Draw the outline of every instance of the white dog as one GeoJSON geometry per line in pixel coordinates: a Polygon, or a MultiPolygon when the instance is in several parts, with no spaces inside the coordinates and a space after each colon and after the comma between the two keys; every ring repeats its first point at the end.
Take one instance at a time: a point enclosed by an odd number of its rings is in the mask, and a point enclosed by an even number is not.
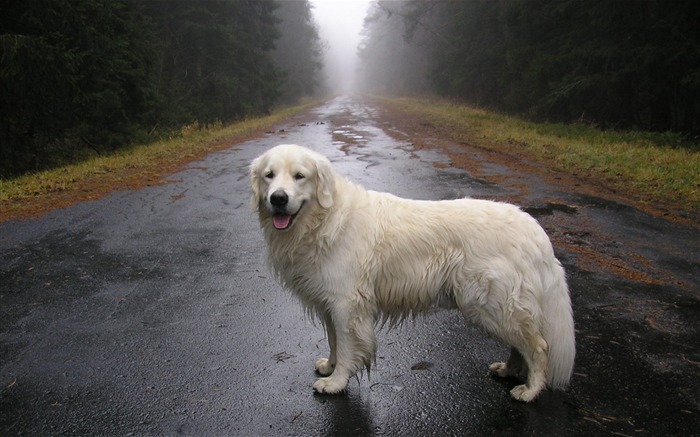
{"type": "Polygon", "coordinates": [[[574,327],[570,299],[564,270],[554,255],[550,241],[536,220],[513,205],[482,200],[420,201],[403,199],[389,194],[370,191],[352,183],[337,173],[325,157],[297,145],[281,145],[271,149],[253,161],[251,167],[252,198],[268,247],[270,264],[280,282],[300,299],[310,314],[318,318],[326,329],[330,350],[330,357],[318,359],[314,365],[321,376],[313,385],[315,392],[333,394],[345,391],[349,378],[364,367],[369,368],[377,348],[374,328],[377,322],[394,324],[408,317],[434,307],[459,309],[467,322],[476,324],[511,347],[509,361],[490,364],[490,372],[502,377],[527,373],[527,382],[512,389],[514,399],[530,402],[546,387],[564,388],[570,380],[575,356],[574,327]]]}

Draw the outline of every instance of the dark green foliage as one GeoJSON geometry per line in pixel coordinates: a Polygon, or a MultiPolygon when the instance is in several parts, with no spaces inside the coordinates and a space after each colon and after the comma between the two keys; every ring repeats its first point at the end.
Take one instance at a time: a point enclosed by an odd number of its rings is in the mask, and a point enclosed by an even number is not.
{"type": "Polygon", "coordinates": [[[270,0],[208,1],[176,1],[154,1],[145,3],[145,12],[153,18],[161,44],[157,64],[159,97],[166,103],[160,122],[167,126],[196,121],[207,123],[218,120],[225,121],[268,111],[277,94],[277,71],[270,56],[278,33],[274,15],[275,3],[270,0]]]}
{"type": "Polygon", "coordinates": [[[520,59],[515,64],[530,74],[521,81],[517,76],[512,79],[519,89],[533,88],[535,92],[528,102],[517,102],[512,93],[508,98],[513,110],[528,110],[536,115],[552,119],[573,119],[580,117],[608,126],[632,126],[653,130],[697,131],[700,127],[700,87],[691,79],[700,73],[700,32],[700,4],[693,1],[621,0],[536,1],[503,2],[503,21],[512,31],[507,47],[520,59]],[[526,47],[521,41],[529,41],[526,47]]]}
{"type": "MultiPolygon", "coordinates": [[[[477,0],[430,2],[412,0],[403,2],[378,2],[380,7],[402,17],[404,26],[386,36],[386,30],[397,29],[388,16],[385,26],[366,26],[369,41],[394,38],[401,32],[428,61],[427,75],[433,91],[445,96],[508,112],[557,121],[585,120],[606,127],[632,127],[651,130],[690,132],[700,132],[700,2],[693,0],[477,0]]],[[[410,68],[415,61],[410,60],[406,65],[410,68]]],[[[387,57],[395,47],[386,50],[387,57]]],[[[378,68],[370,63],[366,68],[378,68]]]]}
{"type": "Polygon", "coordinates": [[[153,135],[165,134],[187,123],[227,122],[268,112],[281,94],[282,78],[293,79],[300,90],[284,94],[288,100],[314,88],[313,72],[319,69],[318,37],[311,22],[308,0],[285,3],[278,18],[275,0],[3,0],[0,10],[0,177],[8,177],[28,171],[48,168],[110,151],[153,135]],[[310,63],[304,71],[271,57],[280,33],[279,25],[288,21],[286,11],[294,18],[281,31],[297,32],[293,21],[302,18],[303,44],[286,45],[286,58],[310,63]]]}
{"type": "Polygon", "coordinates": [[[0,149],[0,174],[12,173],[30,168],[41,168],[47,159],[54,160],[56,155],[69,160],[80,149],[106,150],[125,142],[154,107],[151,68],[153,35],[148,32],[147,22],[124,3],[107,0],[6,0],[0,22],[0,149]]]}

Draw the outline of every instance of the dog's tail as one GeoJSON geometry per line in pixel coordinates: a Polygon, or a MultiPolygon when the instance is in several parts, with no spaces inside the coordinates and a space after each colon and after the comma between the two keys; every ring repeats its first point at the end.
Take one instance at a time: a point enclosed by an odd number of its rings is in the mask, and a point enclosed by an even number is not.
{"type": "Polygon", "coordinates": [[[548,346],[548,372],[547,376],[548,384],[551,388],[565,388],[569,384],[573,371],[575,355],[575,343],[574,324],[570,297],[564,270],[557,260],[553,267],[553,274],[549,276],[551,283],[546,285],[547,291],[544,295],[542,307],[545,321],[542,331],[548,346]]]}

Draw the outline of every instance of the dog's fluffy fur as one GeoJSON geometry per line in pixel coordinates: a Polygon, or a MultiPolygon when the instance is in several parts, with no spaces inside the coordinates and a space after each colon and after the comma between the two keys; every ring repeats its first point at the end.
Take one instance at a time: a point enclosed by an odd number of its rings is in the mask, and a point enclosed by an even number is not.
{"type": "Polygon", "coordinates": [[[390,194],[368,191],[339,175],[322,155],[296,145],[281,145],[271,149],[253,161],[251,167],[252,201],[268,246],[269,262],[277,277],[325,327],[330,347],[330,357],[316,360],[316,370],[322,376],[312,385],[315,392],[332,394],[345,391],[350,376],[371,364],[377,348],[375,330],[377,322],[392,324],[431,308],[457,308],[468,322],[475,324],[512,347],[508,361],[490,364],[490,372],[501,377],[527,374],[527,382],[512,389],[511,396],[523,402],[533,401],[545,387],[564,388],[572,375],[575,352],[574,328],[570,299],[564,270],[555,256],[549,239],[536,220],[513,205],[482,200],[420,201],[403,199],[390,194]]]}

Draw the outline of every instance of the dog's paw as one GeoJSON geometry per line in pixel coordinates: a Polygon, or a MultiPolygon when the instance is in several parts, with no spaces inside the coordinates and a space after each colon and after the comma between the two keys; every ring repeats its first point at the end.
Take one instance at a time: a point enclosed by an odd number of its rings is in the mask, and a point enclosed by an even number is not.
{"type": "Polygon", "coordinates": [[[341,393],[345,391],[347,386],[347,380],[343,378],[323,377],[325,378],[319,378],[313,385],[313,390],[320,394],[337,394],[341,393]]]}
{"type": "Polygon", "coordinates": [[[504,362],[493,362],[489,367],[489,371],[494,375],[501,377],[506,377],[510,376],[510,374],[506,363],[504,362]]]}
{"type": "Polygon", "coordinates": [[[332,374],[335,366],[326,358],[319,358],[315,363],[315,368],[318,373],[322,376],[328,376],[332,374]]]}
{"type": "Polygon", "coordinates": [[[510,392],[513,398],[519,401],[526,402],[530,402],[534,400],[538,396],[541,391],[541,388],[529,388],[527,385],[523,384],[514,387],[510,392]]]}

